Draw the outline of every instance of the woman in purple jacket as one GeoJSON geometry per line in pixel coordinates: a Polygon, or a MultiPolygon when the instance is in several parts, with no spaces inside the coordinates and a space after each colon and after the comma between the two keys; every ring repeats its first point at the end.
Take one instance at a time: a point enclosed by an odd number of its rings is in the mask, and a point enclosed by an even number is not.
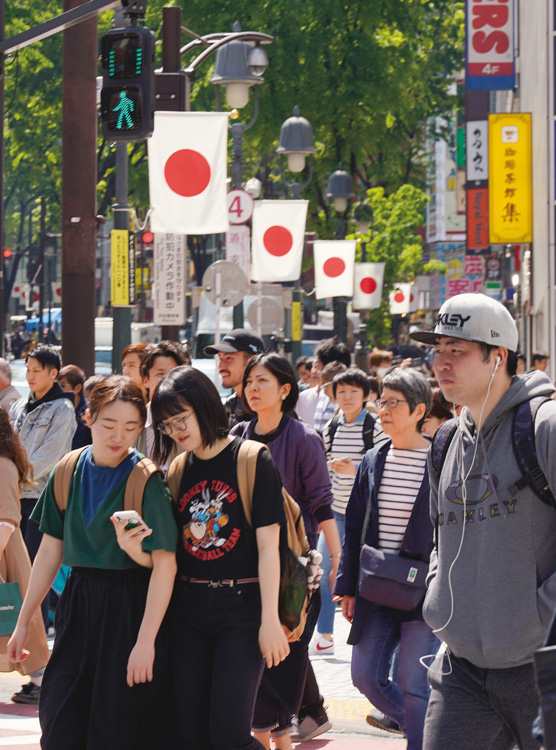
{"type": "MultiPolygon", "coordinates": [[[[312,428],[296,419],[293,413],[298,397],[297,379],[289,361],[275,353],[256,355],[248,364],[244,374],[243,397],[251,411],[257,415],[256,419],[235,426],[231,433],[267,444],[280,473],[285,487],[300,506],[310,546],[316,548],[319,531],[323,531],[332,561],[331,583],[332,587],[342,551],[337,526],[331,509],[332,497],[329,477],[322,439],[312,428]]],[[[253,725],[258,739],[268,747],[270,732],[276,746],[281,750],[291,747],[289,732],[292,718],[299,710],[309,663],[308,646],[320,611],[320,593],[316,591],[301,641],[291,644],[290,656],[277,667],[265,670],[256,705],[253,725]]],[[[313,676],[316,709],[325,715],[316,683],[313,676]]],[[[314,736],[322,733],[324,724],[318,722],[314,736]]],[[[326,728],[331,726],[325,718],[326,728]]]]}

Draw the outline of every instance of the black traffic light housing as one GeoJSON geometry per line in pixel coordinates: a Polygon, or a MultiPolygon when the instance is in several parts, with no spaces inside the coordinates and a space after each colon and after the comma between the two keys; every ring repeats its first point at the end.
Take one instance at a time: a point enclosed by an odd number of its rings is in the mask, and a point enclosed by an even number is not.
{"type": "Polygon", "coordinates": [[[155,38],[152,31],[140,26],[133,25],[111,30],[101,38],[101,54],[103,74],[103,87],[101,93],[101,113],[103,136],[110,141],[139,141],[151,136],[154,128],[155,91],[154,77],[155,57],[155,38]]]}

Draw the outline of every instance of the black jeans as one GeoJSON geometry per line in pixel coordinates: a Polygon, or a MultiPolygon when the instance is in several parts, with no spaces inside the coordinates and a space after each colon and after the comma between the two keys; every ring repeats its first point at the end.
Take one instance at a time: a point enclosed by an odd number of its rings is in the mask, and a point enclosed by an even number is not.
{"type": "Polygon", "coordinates": [[[262,750],[262,746],[250,733],[255,700],[264,665],[258,642],[261,614],[259,583],[249,583],[233,587],[211,588],[205,584],[177,582],[171,607],[172,675],[181,733],[182,747],[192,750],[262,750]]]}
{"type": "MultiPolygon", "coordinates": [[[[314,592],[304,631],[299,641],[290,644],[290,653],[286,659],[277,666],[265,669],[256,703],[253,727],[260,731],[273,728],[279,733],[291,726],[292,716],[299,713],[307,677],[309,664],[308,647],[317,623],[320,611],[320,589],[314,592]]],[[[318,703],[320,699],[317,683],[311,668],[313,680],[310,685],[310,700],[314,703],[318,703]]]]}
{"type": "MultiPolygon", "coordinates": [[[[22,517],[20,527],[29,555],[32,564],[39,548],[43,535],[40,531],[38,522],[28,520],[38,500],[38,498],[21,498],[21,509],[22,517]]],[[[50,626],[49,610],[50,596],[50,590],[41,604],[41,612],[47,633],[50,626]]]]}

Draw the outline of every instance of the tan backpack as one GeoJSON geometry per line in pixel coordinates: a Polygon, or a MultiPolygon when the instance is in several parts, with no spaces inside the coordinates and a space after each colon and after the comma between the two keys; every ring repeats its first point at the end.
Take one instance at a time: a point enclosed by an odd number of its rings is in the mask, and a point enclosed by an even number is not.
{"type": "MultiPolygon", "coordinates": [[[[302,515],[299,506],[284,487],[282,490],[287,527],[288,553],[285,570],[281,577],[280,586],[280,620],[288,632],[288,641],[293,642],[299,640],[304,631],[310,599],[310,593],[307,588],[307,581],[305,569],[297,562],[297,558],[309,555],[309,549],[302,515]],[[291,628],[291,604],[299,613],[299,623],[291,628]],[[297,578],[296,586],[292,587],[292,577],[297,578]]],[[[268,450],[267,446],[256,441],[244,440],[239,449],[236,470],[239,490],[245,515],[250,526],[252,526],[252,518],[253,492],[255,480],[257,460],[260,450],[268,450]]],[[[188,454],[183,452],[171,463],[167,476],[167,482],[174,501],[177,503],[179,499],[179,489],[188,454]]]]}
{"type": "MultiPolygon", "coordinates": [[[[148,479],[157,472],[162,473],[153,461],[147,458],[143,458],[132,469],[127,480],[124,497],[124,510],[134,510],[142,516],[143,495],[148,479]]],[[[54,494],[57,506],[63,515],[67,507],[69,492],[72,478],[80,456],[87,447],[74,450],[65,455],[56,466],[54,478],[54,494]]]]}

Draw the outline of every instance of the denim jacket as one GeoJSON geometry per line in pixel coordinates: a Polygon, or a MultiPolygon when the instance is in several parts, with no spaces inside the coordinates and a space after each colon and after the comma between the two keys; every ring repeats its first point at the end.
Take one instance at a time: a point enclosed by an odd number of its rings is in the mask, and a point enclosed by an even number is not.
{"type": "MultiPolygon", "coordinates": [[[[351,632],[348,641],[352,644],[357,643],[364,623],[367,608],[376,606],[360,598],[357,594],[361,537],[367,504],[371,502],[371,511],[365,539],[366,544],[377,547],[379,538],[378,495],[387,455],[392,443],[388,441],[368,451],[360,464],[346,511],[345,537],[339,569],[334,589],[334,594],[355,596],[356,600],[351,632]]],[[[426,470],[410,516],[399,554],[405,557],[428,562],[433,548],[433,528],[429,512],[429,484],[428,473],[426,470]]],[[[390,611],[402,620],[422,619],[421,608],[416,612],[390,611]]]]}
{"type": "Polygon", "coordinates": [[[43,403],[28,414],[27,410],[27,396],[15,402],[10,411],[11,421],[25,448],[29,462],[32,463],[35,485],[23,489],[22,496],[28,498],[38,498],[45,486],[51,471],[61,458],[71,450],[72,441],[77,425],[74,408],[69,398],[61,398],[43,403]]]}

